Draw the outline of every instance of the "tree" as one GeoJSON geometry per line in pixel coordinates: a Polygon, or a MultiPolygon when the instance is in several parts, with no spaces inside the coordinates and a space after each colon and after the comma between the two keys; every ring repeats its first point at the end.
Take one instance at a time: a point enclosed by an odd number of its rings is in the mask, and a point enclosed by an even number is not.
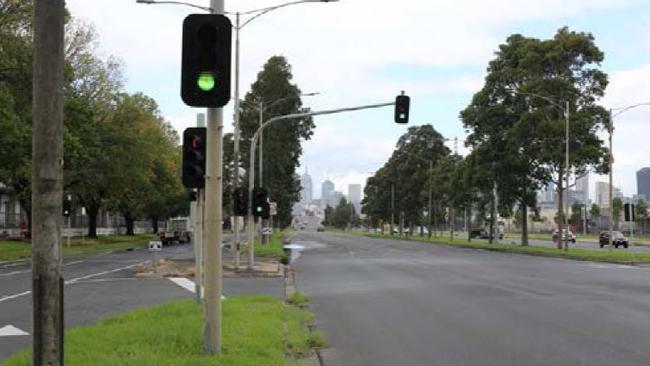
{"type": "Polygon", "coordinates": [[[591,207],[589,212],[590,218],[592,222],[598,222],[598,229],[600,232],[601,228],[601,224],[600,221],[601,213],[600,206],[594,203],[591,207]]]}
{"type": "Polygon", "coordinates": [[[333,213],[330,211],[332,219],[329,222],[329,224],[337,228],[344,229],[349,226],[352,227],[358,224],[360,220],[359,219],[351,202],[347,202],[346,198],[342,198],[335,209],[334,207],[333,213]]]}
{"type": "Polygon", "coordinates": [[[585,206],[582,203],[578,202],[574,202],[572,205],[571,212],[571,216],[570,221],[571,225],[573,225],[577,227],[581,227],[583,224],[583,210],[585,206]]]}
{"type": "Polygon", "coordinates": [[[619,230],[619,228],[620,220],[623,209],[623,205],[622,200],[618,197],[617,197],[612,200],[612,213],[613,217],[609,219],[613,221],[615,230],[619,230]]]}
{"type": "Polygon", "coordinates": [[[635,207],[636,219],[641,225],[641,235],[645,234],[646,229],[645,227],[649,217],[648,210],[648,205],[645,200],[642,199],[638,199],[636,204],[635,207]]]}
{"type": "MultiPolygon", "coordinates": [[[[278,204],[278,219],[281,227],[290,225],[292,217],[291,213],[294,203],[299,200],[300,184],[296,171],[302,151],[301,140],[308,140],[313,133],[314,124],[311,118],[303,118],[282,121],[266,129],[263,136],[264,140],[263,146],[265,159],[263,168],[264,186],[268,190],[270,198],[278,204]]],[[[259,127],[259,109],[261,101],[265,106],[263,112],[264,119],[268,120],[273,117],[306,111],[300,98],[301,92],[297,85],[292,83],[292,77],[291,67],[284,56],[273,56],[265,64],[241,104],[241,161],[248,170],[250,139],[259,127]]]]}
{"type": "MultiPolygon", "coordinates": [[[[485,145],[492,153],[494,168],[509,173],[497,175],[500,204],[504,209],[517,202],[522,210],[535,205],[535,189],[550,181],[555,182],[559,194],[558,215],[562,221],[562,197],[566,188],[563,179],[565,171],[564,130],[564,102],[569,102],[571,115],[570,156],[570,167],[578,176],[591,166],[598,173],[606,173],[608,152],[597,133],[608,124],[608,112],[595,102],[603,96],[607,83],[607,75],[597,68],[605,57],[595,44],[591,34],[573,32],[561,27],[552,39],[544,40],[529,38],[516,34],[511,36],[500,46],[495,58],[489,65],[485,85],[474,97],[471,104],[461,114],[465,127],[471,132],[467,143],[475,149],[479,145],[485,145]]],[[[526,241],[526,230],[522,230],[522,244],[526,241]]]]}

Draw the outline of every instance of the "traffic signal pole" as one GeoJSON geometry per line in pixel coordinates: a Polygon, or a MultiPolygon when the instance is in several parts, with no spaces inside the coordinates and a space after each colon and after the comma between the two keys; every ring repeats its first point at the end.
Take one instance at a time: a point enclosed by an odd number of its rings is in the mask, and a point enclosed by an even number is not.
{"type": "Polygon", "coordinates": [[[255,229],[253,212],[252,208],[254,184],[255,180],[255,154],[258,140],[264,129],[273,123],[278,121],[322,115],[332,114],[391,106],[395,105],[395,102],[384,103],[328,110],[299,113],[292,114],[274,117],[263,123],[252,136],[249,154],[248,179],[249,186],[248,189],[247,221],[248,253],[248,258],[247,269],[253,269],[254,265],[254,243],[253,239],[255,229]]]}
{"type": "Polygon", "coordinates": [[[33,106],[32,159],[32,246],[33,342],[33,366],[63,366],[63,349],[64,339],[62,258],[61,253],[62,236],[63,174],[63,85],[64,55],[64,0],[36,0],[34,6],[33,106]]]}
{"type": "MultiPolygon", "coordinates": [[[[223,216],[222,208],[223,190],[222,180],[223,148],[222,144],[223,124],[223,108],[207,108],[207,144],[205,194],[204,235],[204,281],[204,352],[210,354],[219,354],[221,350],[221,316],[222,312],[221,305],[222,281],[222,255],[221,246],[223,234],[223,226],[222,222],[223,216]]],[[[210,5],[213,14],[224,14],[224,0],[211,0],[210,5]]]]}

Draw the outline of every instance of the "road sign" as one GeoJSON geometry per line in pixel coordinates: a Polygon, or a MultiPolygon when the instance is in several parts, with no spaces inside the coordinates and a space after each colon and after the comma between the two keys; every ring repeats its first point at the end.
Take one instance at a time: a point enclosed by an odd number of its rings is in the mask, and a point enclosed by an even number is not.
{"type": "Polygon", "coordinates": [[[150,241],[149,244],[149,251],[153,252],[162,251],[162,242],[160,241],[150,241]]]}
{"type": "Polygon", "coordinates": [[[272,216],[276,216],[277,214],[277,203],[275,202],[269,202],[270,208],[270,215],[272,216]]]}

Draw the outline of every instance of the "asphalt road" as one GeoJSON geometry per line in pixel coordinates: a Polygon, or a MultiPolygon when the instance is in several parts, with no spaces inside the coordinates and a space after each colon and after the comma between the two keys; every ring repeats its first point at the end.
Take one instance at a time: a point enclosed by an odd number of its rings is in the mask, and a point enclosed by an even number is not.
{"type": "Polygon", "coordinates": [[[313,309],[317,314],[319,328],[324,332],[330,347],[323,352],[325,366],[383,365],[516,366],[564,365],[617,366],[650,365],[650,269],[627,266],[508,254],[411,242],[334,234],[301,232],[293,242],[308,247],[296,261],[298,287],[310,295],[313,309]]]}
{"type": "MultiPolygon", "coordinates": [[[[135,277],[134,266],[152,259],[152,254],[145,249],[131,251],[70,258],[64,262],[65,294],[65,319],[67,328],[87,324],[92,324],[103,318],[136,308],[144,307],[182,298],[193,298],[194,294],[165,278],[149,278],[135,277]]],[[[31,270],[28,263],[14,264],[0,263],[0,328],[11,325],[29,333],[32,332],[31,270]]],[[[278,278],[260,279],[223,278],[224,296],[253,293],[263,293],[280,297],[284,297],[283,280],[278,278]]],[[[4,336],[0,335],[0,363],[18,350],[31,346],[31,336],[4,336]]],[[[190,244],[170,247],[165,247],[159,258],[178,257],[193,257],[190,244]]]]}

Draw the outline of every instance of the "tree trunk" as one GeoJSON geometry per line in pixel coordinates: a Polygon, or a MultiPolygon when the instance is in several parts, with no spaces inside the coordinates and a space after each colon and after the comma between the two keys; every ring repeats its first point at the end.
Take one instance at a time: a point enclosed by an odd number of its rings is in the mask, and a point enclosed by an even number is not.
{"type": "Polygon", "coordinates": [[[454,213],[455,215],[454,208],[450,206],[449,213],[450,211],[450,216],[449,220],[450,226],[450,241],[452,241],[453,243],[454,237],[454,226],[455,218],[454,213]]]}
{"type": "Polygon", "coordinates": [[[494,240],[494,226],[496,215],[496,200],[494,194],[492,198],[491,211],[491,215],[489,225],[489,244],[492,244],[494,240]]]}
{"type": "Polygon", "coordinates": [[[151,218],[152,229],[152,233],[154,234],[158,234],[159,230],[158,222],[158,218],[156,217],[152,217],[154,218],[151,218]]]}
{"type": "Polygon", "coordinates": [[[129,236],[134,236],[134,219],[131,214],[129,210],[125,210],[123,214],[124,220],[125,218],[126,228],[126,235],[129,236]]]}
{"type": "Polygon", "coordinates": [[[527,210],[528,208],[526,204],[522,203],[520,206],[520,211],[522,214],[522,232],[521,245],[523,246],[527,246],[529,245],[528,234],[528,223],[527,210]]]}
{"type": "Polygon", "coordinates": [[[90,204],[87,208],[88,218],[88,237],[93,238],[97,238],[97,220],[99,209],[99,205],[94,204],[90,204]]]}
{"type": "Polygon", "coordinates": [[[470,204],[467,210],[467,217],[468,223],[466,224],[467,230],[468,242],[471,242],[472,238],[471,236],[472,228],[472,205],[470,204]]]}

